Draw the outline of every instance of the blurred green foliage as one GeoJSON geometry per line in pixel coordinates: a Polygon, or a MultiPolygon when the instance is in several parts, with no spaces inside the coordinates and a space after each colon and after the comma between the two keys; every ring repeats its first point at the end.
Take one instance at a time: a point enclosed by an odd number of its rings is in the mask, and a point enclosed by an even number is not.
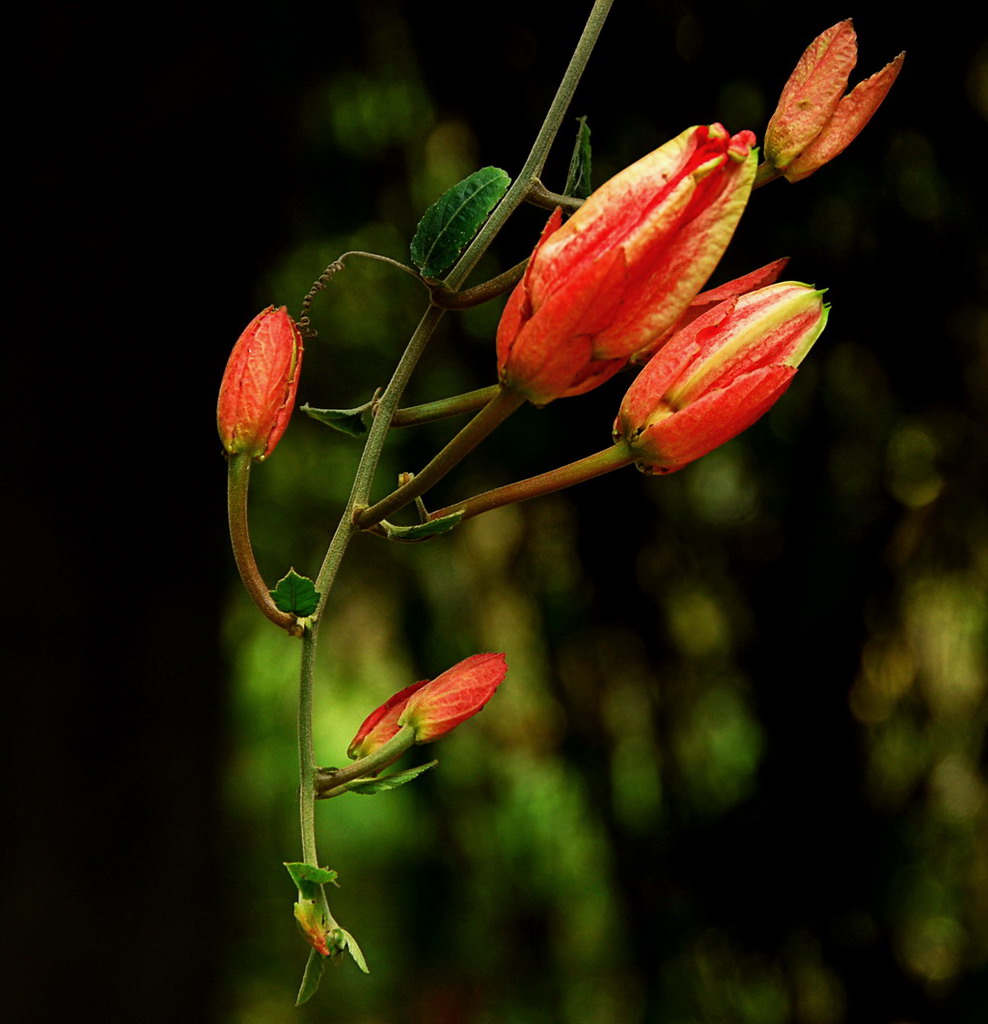
{"type": "MultiPolygon", "coordinates": [[[[979,1019],[978,974],[988,966],[988,791],[983,762],[988,702],[988,526],[985,498],[985,325],[976,290],[955,289],[926,305],[914,278],[894,300],[889,283],[920,230],[931,247],[965,221],[967,194],[944,175],[943,152],[919,124],[903,97],[867,148],[791,192],[783,182],[756,196],[720,280],[789,250],[792,276],[834,284],[832,325],[782,404],[748,434],[670,479],[648,480],[630,471],[527,506],[491,513],[427,544],[402,546],[363,536],[348,553],[322,634],[315,722],[320,761],[337,765],[363,716],[395,690],[479,650],[507,651],[509,680],[478,719],[414,757],[441,763],[415,784],[370,800],[347,795],[317,808],[323,859],[341,875],[332,907],[369,958],[369,979],[347,964],[328,970],[318,997],[298,1012],[290,1006],[307,952],[292,922],[293,891],[280,862],[296,859],[294,716],[298,645],[267,626],[232,589],[226,636],[234,681],[225,783],[239,924],[221,1001],[230,1024],[312,1021],[534,1024],[583,1021],[768,1024],[979,1019]]],[[[420,212],[453,182],[497,157],[499,123],[469,121],[470,91],[456,110],[430,93],[423,67],[436,57],[391,4],[367,21],[361,60],[315,79],[297,117],[312,162],[325,161],[324,206],[299,216],[293,244],[258,289],[258,302],[300,300],[322,268],[347,249],[372,249],[401,260],[420,212]]],[[[383,385],[426,300],[417,283],[390,268],[351,259],[316,302],[299,399],[317,406],[355,406],[383,385]]],[[[262,571],[275,580],[290,566],[314,576],[351,479],[359,444],[298,416],[274,458],[254,474],[251,510],[262,571]]],[[[602,448],[624,385],[621,377],[597,394],[519,413],[436,493],[442,503],[602,448]]],[[[497,304],[446,319],[408,394],[408,405],[491,383],[497,304]]],[[[715,107],[692,113],[697,97],[665,98],[650,115],[676,131],[681,120],[765,118],[777,82],[821,23],[786,35],[785,55],[706,84],[715,107]]],[[[598,88],[595,165],[612,170],[661,140],[640,97],[618,119],[602,74],[587,86],[598,88]]],[[[455,427],[442,423],[395,433],[381,466],[379,488],[425,462],[455,427]]],[[[680,76],[718,55],[717,28],[696,14],[674,13],[680,76]]],[[[527,234],[511,235],[484,262],[488,274],[514,263],[534,241],[540,216],[526,215],[527,234]]],[[[563,44],[540,52],[539,90],[563,68],[563,44]]],[[[623,21],[602,43],[601,68],[622,63],[609,49],[636,31],[623,21]]],[[[867,46],[892,52],[904,42],[888,32],[867,46]]]]}

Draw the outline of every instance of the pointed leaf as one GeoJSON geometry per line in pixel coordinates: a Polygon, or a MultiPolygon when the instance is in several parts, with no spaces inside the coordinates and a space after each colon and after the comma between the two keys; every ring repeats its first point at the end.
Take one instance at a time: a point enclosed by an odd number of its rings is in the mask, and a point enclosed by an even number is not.
{"type": "Polygon", "coordinates": [[[564,194],[576,198],[585,199],[592,193],[591,178],[591,155],[590,130],[587,124],[587,117],[578,117],[578,127],[577,136],[568,171],[564,194]]]}
{"type": "Polygon", "coordinates": [[[452,187],[427,210],[420,221],[410,246],[411,259],[425,278],[434,278],[450,267],[473,238],[507,190],[511,180],[505,171],[494,167],[486,167],[475,172],[452,187]]]}
{"type": "Polygon", "coordinates": [[[429,770],[439,763],[436,759],[428,763],[386,776],[377,778],[358,779],[346,784],[346,790],[363,795],[371,795],[392,790],[403,785],[429,770]]]}
{"type": "Polygon", "coordinates": [[[322,957],[311,949],[299,991],[296,1000],[295,1007],[300,1006],[309,1000],[318,989],[321,980],[324,967],[324,961],[322,957]]]}
{"type": "Polygon", "coordinates": [[[352,409],[317,409],[305,404],[300,407],[302,411],[312,418],[350,436],[360,437],[367,433],[367,427],[364,418],[365,407],[359,407],[352,409]]]}
{"type": "Polygon", "coordinates": [[[312,900],[317,898],[318,886],[335,882],[338,873],[334,870],[321,868],[301,862],[285,862],[285,866],[304,899],[312,900]]]}
{"type": "Polygon", "coordinates": [[[294,614],[302,618],[313,614],[318,606],[320,595],[311,579],[298,575],[293,568],[277,583],[276,588],[269,592],[277,608],[282,611],[294,614]]]}
{"type": "Polygon", "coordinates": [[[417,541],[426,540],[447,532],[455,527],[463,517],[463,510],[458,510],[450,515],[411,526],[395,526],[383,520],[381,524],[384,529],[389,540],[404,541],[417,541]]]}
{"type": "Polygon", "coordinates": [[[370,973],[365,959],[359,946],[356,941],[350,933],[341,927],[338,931],[342,936],[341,949],[345,947],[361,971],[366,974],[370,973]]]}

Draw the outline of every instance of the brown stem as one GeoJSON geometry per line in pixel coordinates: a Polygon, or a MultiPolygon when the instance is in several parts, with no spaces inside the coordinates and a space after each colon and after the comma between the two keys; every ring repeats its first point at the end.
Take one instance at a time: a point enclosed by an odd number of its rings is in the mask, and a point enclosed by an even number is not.
{"type": "Polygon", "coordinates": [[[571,213],[583,206],[584,200],[570,196],[553,192],[547,189],[539,179],[534,179],[524,200],[531,204],[551,211],[560,206],[571,213]]]}
{"type": "Polygon", "coordinates": [[[467,500],[433,512],[429,516],[430,521],[463,510],[463,520],[491,510],[550,493],[585,481],[630,464],[634,461],[634,455],[624,442],[619,442],[612,447],[557,469],[482,493],[467,500]]]}
{"type": "Polygon", "coordinates": [[[301,636],[303,631],[294,615],[279,610],[275,605],[257,566],[249,535],[247,512],[247,499],[251,457],[245,454],[236,454],[228,457],[228,515],[232,547],[237,567],[245,587],[256,605],[267,618],[294,636],[301,636]]]}
{"type": "Polygon", "coordinates": [[[508,388],[501,387],[495,396],[447,445],[428,465],[408,482],[374,505],[363,509],[353,520],[359,529],[367,529],[374,526],[393,513],[418,498],[439,481],[502,422],[525,402],[524,397],[508,388]]]}
{"type": "Polygon", "coordinates": [[[508,270],[483,283],[462,291],[451,289],[441,282],[431,287],[431,300],[434,305],[449,310],[470,308],[494,298],[508,291],[521,279],[528,262],[528,257],[508,270]]]}
{"type": "Polygon", "coordinates": [[[491,401],[497,394],[500,386],[496,384],[438,401],[399,409],[394,415],[391,421],[391,427],[407,427],[479,410],[491,401]]]}

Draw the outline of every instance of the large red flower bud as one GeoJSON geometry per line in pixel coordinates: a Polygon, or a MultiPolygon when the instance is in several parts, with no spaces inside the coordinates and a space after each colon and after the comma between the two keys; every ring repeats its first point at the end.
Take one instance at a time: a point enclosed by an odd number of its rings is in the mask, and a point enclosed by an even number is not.
{"type": "Polygon", "coordinates": [[[303,351],[301,334],[284,306],[279,309],[271,306],[256,316],[240,336],[230,356],[221,385],[217,409],[217,422],[220,437],[228,454],[244,454],[262,461],[270,454],[284,433],[292,413],[298,384],[303,351]]]}
{"type": "Polygon", "coordinates": [[[822,300],[823,293],[806,284],[782,282],[727,300],[701,316],[671,338],[646,365],[627,392],[614,425],[614,439],[627,442],[640,468],[648,472],[673,472],[736,436],[767,412],[787,388],[799,364],[825,327],[828,311],[822,300]]]}
{"type": "Polygon", "coordinates": [[[732,137],[719,124],[691,128],[615,176],[594,192],[562,227],[560,210],[554,213],[502,315],[497,336],[498,369],[501,381],[539,406],[559,397],[583,393],[603,382],[675,323],[709,277],[727,246],[746,203],[755,173],[754,135],[746,130],[732,137]]]}

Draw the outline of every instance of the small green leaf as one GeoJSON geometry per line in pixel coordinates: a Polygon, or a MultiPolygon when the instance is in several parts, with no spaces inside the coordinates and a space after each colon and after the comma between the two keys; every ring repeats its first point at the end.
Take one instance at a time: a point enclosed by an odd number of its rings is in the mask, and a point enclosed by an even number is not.
{"type": "Polygon", "coordinates": [[[278,583],[275,589],[269,592],[277,608],[282,611],[294,614],[301,618],[312,615],[318,606],[320,595],[311,579],[300,575],[292,568],[278,583]]]}
{"type": "Polygon", "coordinates": [[[296,1001],[295,1006],[300,1006],[309,1000],[319,988],[324,968],[324,960],[315,950],[311,950],[304,972],[303,977],[296,1001]]]}
{"type": "Polygon", "coordinates": [[[365,959],[359,946],[356,941],[350,933],[341,927],[338,931],[342,937],[340,948],[344,948],[348,951],[360,970],[365,974],[369,974],[369,969],[365,959]]]}
{"type": "Polygon", "coordinates": [[[382,520],[381,524],[389,540],[404,541],[417,541],[426,540],[447,532],[455,527],[463,517],[463,510],[458,510],[450,515],[411,526],[397,526],[382,520]]]}
{"type": "Polygon", "coordinates": [[[367,433],[367,426],[364,420],[365,406],[349,409],[316,409],[304,403],[300,409],[312,418],[352,437],[360,437],[367,433]]]}
{"type": "Polygon", "coordinates": [[[427,210],[420,221],[410,245],[411,260],[425,278],[435,278],[451,266],[474,237],[509,187],[511,180],[504,170],[490,166],[475,172],[452,187],[427,210]]]}
{"type": "Polygon", "coordinates": [[[569,166],[564,194],[575,198],[586,199],[592,191],[591,180],[591,157],[590,130],[586,123],[587,117],[579,117],[578,122],[578,129],[576,141],[569,166]]]}
{"type": "Polygon", "coordinates": [[[392,790],[403,785],[429,770],[439,763],[437,759],[428,763],[397,773],[378,778],[358,779],[346,784],[347,790],[363,795],[370,795],[392,790]]]}
{"type": "Polygon", "coordinates": [[[317,898],[318,886],[335,882],[338,873],[334,870],[321,868],[301,862],[285,862],[285,866],[304,899],[313,900],[317,898]]]}

